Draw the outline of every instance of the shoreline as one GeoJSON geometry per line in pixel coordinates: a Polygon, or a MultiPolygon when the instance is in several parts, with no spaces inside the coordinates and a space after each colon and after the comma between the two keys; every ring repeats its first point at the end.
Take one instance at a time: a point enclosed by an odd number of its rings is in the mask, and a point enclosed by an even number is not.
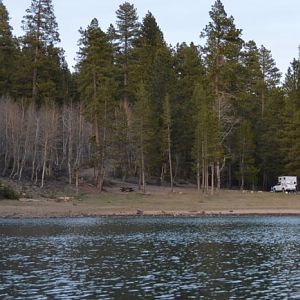
{"type": "Polygon", "coordinates": [[[191,189],[179,189],[175,192],[171,193],[165,190],[155,191],[154,190],[147,194],[133,193],[118,193],[116,189],[101,194],[89,193],[82,194],[79,196],[62,196],[54,198],[44,198],[12,200],[0,200],[0,219],[51,218],[62,218],[67,217],[71,218],[124,217],[192,217],[239,216],[300,216],[300,195],[296,195],[279,194],[264,192],[259,192],[255,193],[224,190],[215,195],[200,195],[191,189]]]}
{"type": "MultiPolygon", "coordinates": [[[[193,217],[197,218],[206,217],[220,217],[218,216],[226,217],[271,216],[277,217],[284,216],[300,216],[300,209],[247,209],[225,210],[205,210],[199,211],[177,210],[139,210],[141,209],[133,210],[129,210],[113,209],[111,210],[99,209],[92,211],[90,209],[86,210],[78,210],[74,211],[65,209],[61,210],[52,210],[46,209],[45,211],[35,210],[31,208],[30,210],[13,209],[15,206],[6,207],[6,209],[2,209],[0,204],[0,219],[28,219],[74,218],[97,218],[132,217],[193,217]]],[[[67,206],[63,207],[67,209],[67,206]]]]}
{"type": "Polygon", "coordinates": [[[209,213],[201,214],[203,213],[195,214],[186,213],[170,214],[172,213],[159,214],[147,213],[142,215],[126,213],[120,214],[110,214],[80,215],[43,215],[36,216],[25,215],[12,215],[0,216],[0,221],[9,219],[13,220],[44,219],[55,219],[66,218],[73,219],[88,218],[92,219],[99,218],[153,218],[157,217],[164,218],[205,218],[212,217],[210,218],[222,217],[226,218],[227,217],[300,217],[300,213],[274,213],[266,212],[242,213],[238,212],[230,213],[223,212],[209,213]]]}

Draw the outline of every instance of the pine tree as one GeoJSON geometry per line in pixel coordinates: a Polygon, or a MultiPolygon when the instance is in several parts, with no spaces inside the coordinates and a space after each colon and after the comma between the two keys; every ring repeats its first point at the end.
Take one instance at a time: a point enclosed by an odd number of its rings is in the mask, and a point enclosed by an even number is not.
{"type": "MultiPolygon", "coordinates": [[[[277,91],[277,87],[280,81],[281,74],[276,66],[274,59],[273,59],[270,51],[263,46],[261,46],[259,50],[259,59],[261,76],[258,85],[258,93],[260,100],[261,113],[261,117],[258,121],[256,127],[256,139],[259,144],[260,148],[266,149],[266,146],[264,144],[271,138],[264,138],[263,132],[269,131],[264,127],[268,126],[272,127],[272,123],[277,123],[273,122],[270,123],[265,120],[264,119],[267,114],[269,115],[266,110],[266,108],[272,108],[267,102],[273,102],[273,106],[277,97],[277,101],[281,99],[280,91],[277,91]],[[272,98],[276,98],[273,100],[272,98]]],[[[269,181],[268,177],[267,170],[270,169],[265,160],[269,160],[268,155],[264,150],[259,153],[258,161],[260,162],[259,168],[261,173],[262,179],[262,184],[264,189],[266,189],[269,181]]],[[[278,133],[274,132],[273,135],[278,133]]],[[[276,103],[274,107],[277,107],[276,103]]],[[[280,111],[277,112],[280,114],[280,111]]],[[[280,117],[278,114],[278,118],[280,117]]]]}
{"type": "MultiPolygon", "coordinates": [[[[60,41],[57,24],[52,3],[52,0],[32,0],[30,8],[26,9],[26,14],[23,19],[23,28],[26,33],[23,39],[23,47],[25,52],[31,57],[28,59],[33,61],[29,66],[32,73],[32,98],[36,101],[40,101],[41,94],[40,87],[43,84],[45,88],[45,82],[49,78],[42,78],[41,74],[45,61],[48,57],[49,52],[54,45],[60,41]]],[[[50,81],[46,84],[51,85],[50,81]]]]}
{"type": "Polygon", "coordinates": [[[143,81],[151,104],[151,108],[153,111],[152,126],[157,138],[153,140],[151,154],[152,152],[150,167],[153,176],[159,177],[162,182],[165,169],[165,159],[164,155],[162,130],[163,124],[163,104],[165,100],[165,95],[169,94],[172,100],[172,95],[171,87],[175,80],[173,69],[173,60],[171,51],[167,46],[162,33],[154,16],[149,11],[143,19],[139,35],[135,42],[135,47],[133,50],[133,54],[135,59],[132,70],[132,82],[134,86],[139,86],[141,78],[143,81]]]}
{"type": "Polygon", "coordinates": [[[166,47],[162,32],[157,23],[155,18],[151,12],[148,12],[144,18],[139,31],[139,34],[135,42],[134,54],[135,58],[134,73],[137,85],[141,82],[138,80],[142,79],[146,84],[149,78],[150,74],[151,67],[159,50],[160,49],[166,47]]]}
{"type": "Polygon", "coordinates": [[[226,114],[224,101],[227,99],[226,94],[232,94],[233,91],[236,72],[239,65],[239,59],[243,42],[241,38],[241,30],[236,28],[233,16],[228,17],[221,0],[216,0],[209,14],[211,18],[211,21],[201,33],[201,37],[207,39],[203,51],[205,55],[206,63],[208,67],[209,75],[212,80],[215,96],[215,106],[218,116],[219,122],[221,122],[225,112],[226,114]]]}
{"type": "Polygon", "coordinates": [[[176,79],[172,85],[174,90],[173,113],[174,117],[173,132],[173,141],[174,149],[176,149],[177,167],[177,171],[176,173],[184,178],[190,178],[192,175],[192,163],[191,150],[193,146],[193,140],[190,136],[194,136],[195,127],[193,122],[191,122],[191,116],[194,112],[194,108],[192,100],[192,97],[195,86],[201,82],[205,85],[206,79],[206,73],[199,47],[192,43],[189,45],[183,43],[176,46],[176,51],[174,54],[174,67],[176,79]]]}
{"type": "Polygon", "coordinates": [[[257,123],[260,112],[260,82],[262,74],[260,67],[260,54],[258,49],[254,41],[250,41],[245,43],[241,59],[241,68],[239,74],[239,89],[235,103],[238,113],[242,118],[250,121],[253,126],[257,123]]]}
{"type": "Polygon", "coordinates": [[[240,125],[236,136],[237,148],[237,153],[239,169],[238,175],[240,183],[240,189],[243,190],[246,183],[254,188],[256,177],[258,170],[256,167],[254,155],[255,151],[255,147],[253,139],[253,133],[249,122],[244,120],[240,125]]]}
{"type": "Polygon", "coordinates": [[[12,28],[9,23],[9,17],[8,12],[6,8],[2,2],[0,2],[0,97],[6,95],[12,95],[14,86],[14,73],[16,69],[17,49],[17,45],[15,40],[12,35],[12,28]]]}
{"type": "Polygon", "coordinates": [[[80,29],[81,37],[79,42],[80,46],[79,57],[79,62],[77,66],[78,72],[78,81],[79,88],[85,107],[85,114],[88,120],[90,120],[94,126],[94,135],[91,139],[94,151],[94,163],[97,170],[96,184],[100,191],[102,190],[105,173],[105,167],[107,152],[109,126],[111,128],[110,120],[112,119],[111,114],[113,110],[113,101],[114,83],[112,79],[112,49],[107,36],[100,28],[97,19],[93,19],[86,30],[80,29]]]}
{"type": "Polygon", "coordinates": [[[163,141],[164,147],[168,157],[169,171],[170,180],[171,192],[173,192],[173,177],[172,156],[172,140],[171,136],[172,128],[172,114],[171,109],[170,96],[166,95],[163,105],[163,141]]]}
{"type": "Polygon", "coordinates": [[[149,149],[151,148],[151,144],[153,140],[154,134],[152,124],[152,113],[150,105],[149,96],[147,92],[143,83],[141,82],[139,88],[137,92],[137,99],[133,111],[133,124],[132,128],[139,162],[140,178],[142,185],[142,190],[144,194],[146,190],[146,173],[147,165],[149,162],[149,149]]]}
{"type": "MultiPolygon", "coordinates": [[[[115,64],[116,62],[116,58],[120,53],[120,49],[119,44],[117,41],[117,33],[115,28],[112,23],[110,25],[107,30],[106,35],[107,33],[108,40],[112,49],[112,55],[111,60],[112,58],[112,63],[115,64]]],[[[117,69],[115,67],[115,73],[117,73],[117,69]]]]}
{"type": "Polygon", "coordinates": [[[294,103],[299,107],[300,107],[300,100],[299,102],[300,96],[300,61],[295,59],[294,59],[290,65],[287,71],[286,77],[283,86],[283,88],[286,95],[289,99],[293,99],[294,103]]]}
{"type": "Polygon", "coordinates": [[[202,84],[198,84],[194,89],[193,98],[193,103],[194,111],[193,118],[195,129],[195,135],[193,148],[193,152],[192,152],[195,164],[197,176],[197,181],[198,193],[200,190],[200,186],[202,185],[202,190],[208,193],[209,181],[209,167],[211,171],[210,175],[211,181],[211,193],[214,194],[214,177],[215,165],[221,157],[221,149],[219,139],[218,121],[216,112],[213,108],[211,96],[209,94],[202,84]],[[200,182],[202,176],[202,184],[200,182]]]}
{"type": "MultiPolygon", "coordinates": [[[[236,125],[237,121],[233,108],[232,99],[236,97],[237,87],[236,85],[242,45],[241,30],[236,28],[233,16],[228,17],[221,0],[216,0],[209,14],[210,14],[211,20],[201,34],[201,38],[207,38],[206,43],[203,49],[208,70],[208,76],[211,81],[215,100],[214,108],[217,114],[220,133],[220,142],[224,144],[232,132],[233,127],[236,125]]],[[[217,162],[217,186],[220,190],[221,180],[221,171],[220,162],[217,162]]]]}
{"type": "Polygon", "coordinates": [[[130,71],[132,59],[131,51],[133,47],[134,42],[137,37],[139,29],[138,17],[134,5],[129,3],[130,2],[125,2],[118,7],[120,8],[116,11],[117,19],[116,25],[117,25],[116,31],[116,35],[118,42],[120,50],[120,54],[118,58],[122,66],[123,74],[123,104],[127,115],[128,123],[130,123],[131,113],[129,96],[130,84],[130,71]]]}
{"type": "Polygon", "coordinates": [[[281,142],[281,152],[284,153],[284,162],[285,164],[283,169],[285,173],[300,177],[300,161],[299,157],[300,145],[300,136],[299,132],[300,124],[300,111],[296,109],[295,105],[291,104],[291,105],[287,111],[288,112],[286,116],[284,129],[282,133],[285,135],[281,142]],[[289,110],[293,108],[293,111],[289,110]]]}
{"type": "Polygon", "coordinates": [[[283,111],[283,115],[281,125],[281,129],[280,131],[282,138],[280,142],[281,148],[280,146],[281,153],[285,154],[283,157],[284,165],[284,172],[298,176],[300,176],[300,158],[299,160],[300,140],[299,130],[300,122],[300,103],[299,99],[300,92],[300,88],[299,84],[300,80],[300,62],[298,58],[298,60],[294,59],[288,69],[284,83],[283,87],[285,96],[284,103],[282,107],[283,111]]]}
{"type": "Polygon", "coordinates": [[[261,94],[260,92],[261,98],[261,111],[262,117],[263,117],[265,110],[266,103],[270,89],[274,88],[278,85],[280,81],[281,75],[271,54],[271,51],[267,49],[262,45],[259,50],[260,56],[261,79],[260,84],[261,94]]]}
{"type": "MultiPolygon", "coordinates": [[[[290,113],[287,113],[286,106],[286,100],[281,89],[276,89],[271,91],[268,96],[268,101],[266,104],[265,111],[263,119],[261,119],[261,110],[258,116],[261,120],[256,125],[254,140],[256,147],[255,155],[257,163],[257,167],[259,170],[259,179],[261,187],[265,190],[269,189],[276,179],[283,174],[286,154],[286,147],[289,147],[291,140],[287,136],[286,128],[290,118],[290,113]]],[[[259,104],[259,110],[262,108],[259,104]]]]}

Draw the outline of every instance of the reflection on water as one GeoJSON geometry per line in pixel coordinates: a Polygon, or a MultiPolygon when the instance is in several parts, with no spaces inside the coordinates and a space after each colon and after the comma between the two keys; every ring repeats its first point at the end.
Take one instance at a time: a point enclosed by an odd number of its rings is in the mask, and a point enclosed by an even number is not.
{"type": "Polygon", "coordinates": [[[134,218],[62,219],[0,220],[0,299],[152,299],[300,299],[300,217],[230,217],[206,218],[134,218]]]}

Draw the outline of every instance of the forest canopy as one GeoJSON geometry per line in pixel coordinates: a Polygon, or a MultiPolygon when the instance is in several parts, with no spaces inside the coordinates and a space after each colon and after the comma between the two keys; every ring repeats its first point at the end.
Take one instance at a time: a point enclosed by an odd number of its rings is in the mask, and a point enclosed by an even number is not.
{"type": "Polygon", "coordinates": [[[196,183],[199,191],[207,191],[212,188],[269,189],[281,174],[300,176],[300,59],[293,59],[285,75],[279,72],[270,50],[252,40],[243,41],[242,30],[236,27],[234,18],[227,13],[221,1],[216,0],[209,13],[210,21],[204,28],[199,28],[199,45],[183,43],[168,45],[154,15],[149,11],[141,20],[133,3],[125,2],[116,9],[116,21],[107,28],[101,28],[101,23],[95,17],[86,28],[79,28],[78,55],[75,70],[71,72],[66,62],[63,49],[58,46],[60,38],[52,0],[32,0],[30,6],[26,11],[22,22],[23,36],[14,37],[9,21],[9,12],[0,0],[0,175],[19,180],[31,180],[42,187],[46,181],[61,176],[67,176],[70,184],[78,184],[81,169],[94,168],[95,174],[94,183],[101,192],[107,177],[136,180],[145,189],[146,183],[175,185],[181,182],[196,183]]]}

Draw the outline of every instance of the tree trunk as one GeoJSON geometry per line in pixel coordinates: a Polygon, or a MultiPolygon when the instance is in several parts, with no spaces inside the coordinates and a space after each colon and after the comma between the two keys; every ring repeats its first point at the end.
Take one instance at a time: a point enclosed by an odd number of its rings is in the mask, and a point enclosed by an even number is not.
{"type": "Polygon", "coordinates": [[[244,161],[245,145],[245,141],[243,141],[243,146],[241,156],[240,166],[241,178],[241,183],[240,190],[244,190],[244,161]]]}
{"type": "Polygon", "coordinates": [[[221,187],[221,172],[220,163],[221,162],[217,161],[216,169],[217,181],[217,191],[220,191],[221,187]]]}
{"type": "Polygon", "coordinates": [[[132,114],[129,101],[128,94],[128,51],[128,42],[127,38],[125,38],[124,55],[124,62],[123,66],[124,74],[124,88],[123,101],[123,105],[126,115],[128,128],[129,126],[129,129],[132,123],[132,114]]]}
{"type": "Polygon", "coordinates": [[[3,176],[5,175],[7,170],[9,166],[10,157],[9,144],[9,138],[8,121],[8,109],[6,106],[6,110],[5,127],[5,135],[6,147],[5,151],[4,166],[2,173],[2,177],[3,176]]]}
{"type": "Polygon", "coordinates": [[[75,182],[76,190],[76,194],[78,194],[79,190],[79,170],[77,167],[75,170],[75,182]]]}
{"type": "Polygon", "coordinates": [[[78,141],[76,151],[75,171],[76,179],[76,188],[78,194],[79,175],[79,171],[81,159],[83,144],[82,138],[83,134],[83,123],[82,110],[82,106],[80,102],[79,107],[79,120],[78,137],[78,141]]]}
{"type": "Polygon", "coordinates": [[[266,98],[265,93],[265,83],[263,79],[263,86],[261,100],[262,101],[261,106],[262,104],[261,109],[261,114],[262,118],[264,117],[265,107],[265,96],[266,98]]]}
{"type": "Polygon", "coordinates": [[[208,152],[207,145],[207,137],[205,137],[205,192],[208,193],[209,185],[209,170],[208,159],[208,155],[207,150],[208,152]]]}
{"type": "Polygon", "coordinates": [[[169,164],[170,176],[170,180],[171,192],[173,192],[173,177],[172,162],[171,145],[171,140],[170,127],[169,124],[167,129],[168,131],[168,154],[169,164]]]}
{"type": "MultiPolygon", "coordinates": [[[[96,186],[99,190],[100,186],[100,170],[99,159],[100,141],[100,137],[98,121],[98,116],[95,111],[94,118],[94,123],[95,137],[96,151],[95,166],[94,166],[96,170],[96,186]]],[[[97,91],[96,72],[94,68],[93,73],[93,98],[94,104],[96,107],[97,99],[97,91]]]]}
{"type": "Polygon", "coordinates": [[[99,189],[101,193],[103,186],[105,175],[105,165],[106,153],[107,135],[107,100],[105,96],[104,111],[104,118],[103,129],[102,148],[101,155],[100,176],[99,189]]]}
{"type": "Polygon", "coordinates": [[[96,150],[95,167],[94,165],[95,171],[96,183],[96,187],[99,188],[100,184],[99,178],[100,180],[100,176],[99,171],[100,173],[99,159],[98,154],[99,156],[100,142],[100,137],[98,123],[97,117],[95,114],[94,118],[94,122],[95,138],[96,150]]]}
{"type": "Polygon", "coordinates": [[[32,172],[31,179],[33,182],[34,178],[36,165],[36,160],[38,144],[39,127],[39,116],[37,116],[36,119],[36,128],[35,137],[33,153],[32,168],[32,172]]]}
{"type": "Polygon", "coordinates": [[[228,188],[231,189],[232,185],[232,170],[231,161],[228,166],[228,188]]]}
{"type": "Polygon", "coordinates": [[[142,175],[142,191],[145,195],[146,190],[145,189],[145,168],[144,157],[143,144],[141,147],[141,169],[142,173],[141,171],[142,175]]]}
{"type": "Polygon", "coordinates": [[[45,187],[44,186],[44,181],[46,169],[47,158],[48,148],[47,150],[48,146],[48,132],[46,132],[44,147],[43,162],[42,174],[41,181],[41,188],[45,187]]]}
{"type": "Polygon", "coordinates": [[[211,195],[215,194],[214,193],[214,163],[212,163],[211,166],[211,195]]]}
{"type": "Polygon", "coordinates": [[[200,164],[199,157],[198,155],[197,164],[197,190],[199,194],[200,192],[200,164]]]}
{"type": "Polygon", "coordinates": [[[38,71],[37,67],[39,52],[40,33],[41,21],[41,11],[40,2],[38,3],[37,22],[36,34],[35,38],[36,40],[34,62],[33,76],[32,87],[32,96],[35,101],[36,101],[37,93],[37,81],[38,71]]]}
{"type": "Polygon", "coordinates": [[[73,147],[72,128],[73,126],[72,121],[72,114],[73,108],[72,101],[69,108],[68,127],[68,170],[69,184],[72,184],[72,165],[73,147]]]}
{"type": "Polygon", "coordinates": [[[25,140],[24,145],[23,153],[20,165],[19,175],[18,180],[20,181],[21,179],[23,170],[25,165],[28,149],[29,132],[30,128],[29,129],[30,125],[29,127],[29,122],[28,120],[27,124],[25,140]]]}
{"type": "Polygon", "coordinates": [[[264,169],[263,174],[263,189],[266,190],[267,190],[268,178],[266,171],[264,169]]]}
{"type": "Polygon", "coordinates": [[[202,158],[202,191],[204,194],[205,188],[205,163],[204,148],[204,144],[203,140],[201,144],[202,150],[202,154],[201,152],[202,158]]]}

